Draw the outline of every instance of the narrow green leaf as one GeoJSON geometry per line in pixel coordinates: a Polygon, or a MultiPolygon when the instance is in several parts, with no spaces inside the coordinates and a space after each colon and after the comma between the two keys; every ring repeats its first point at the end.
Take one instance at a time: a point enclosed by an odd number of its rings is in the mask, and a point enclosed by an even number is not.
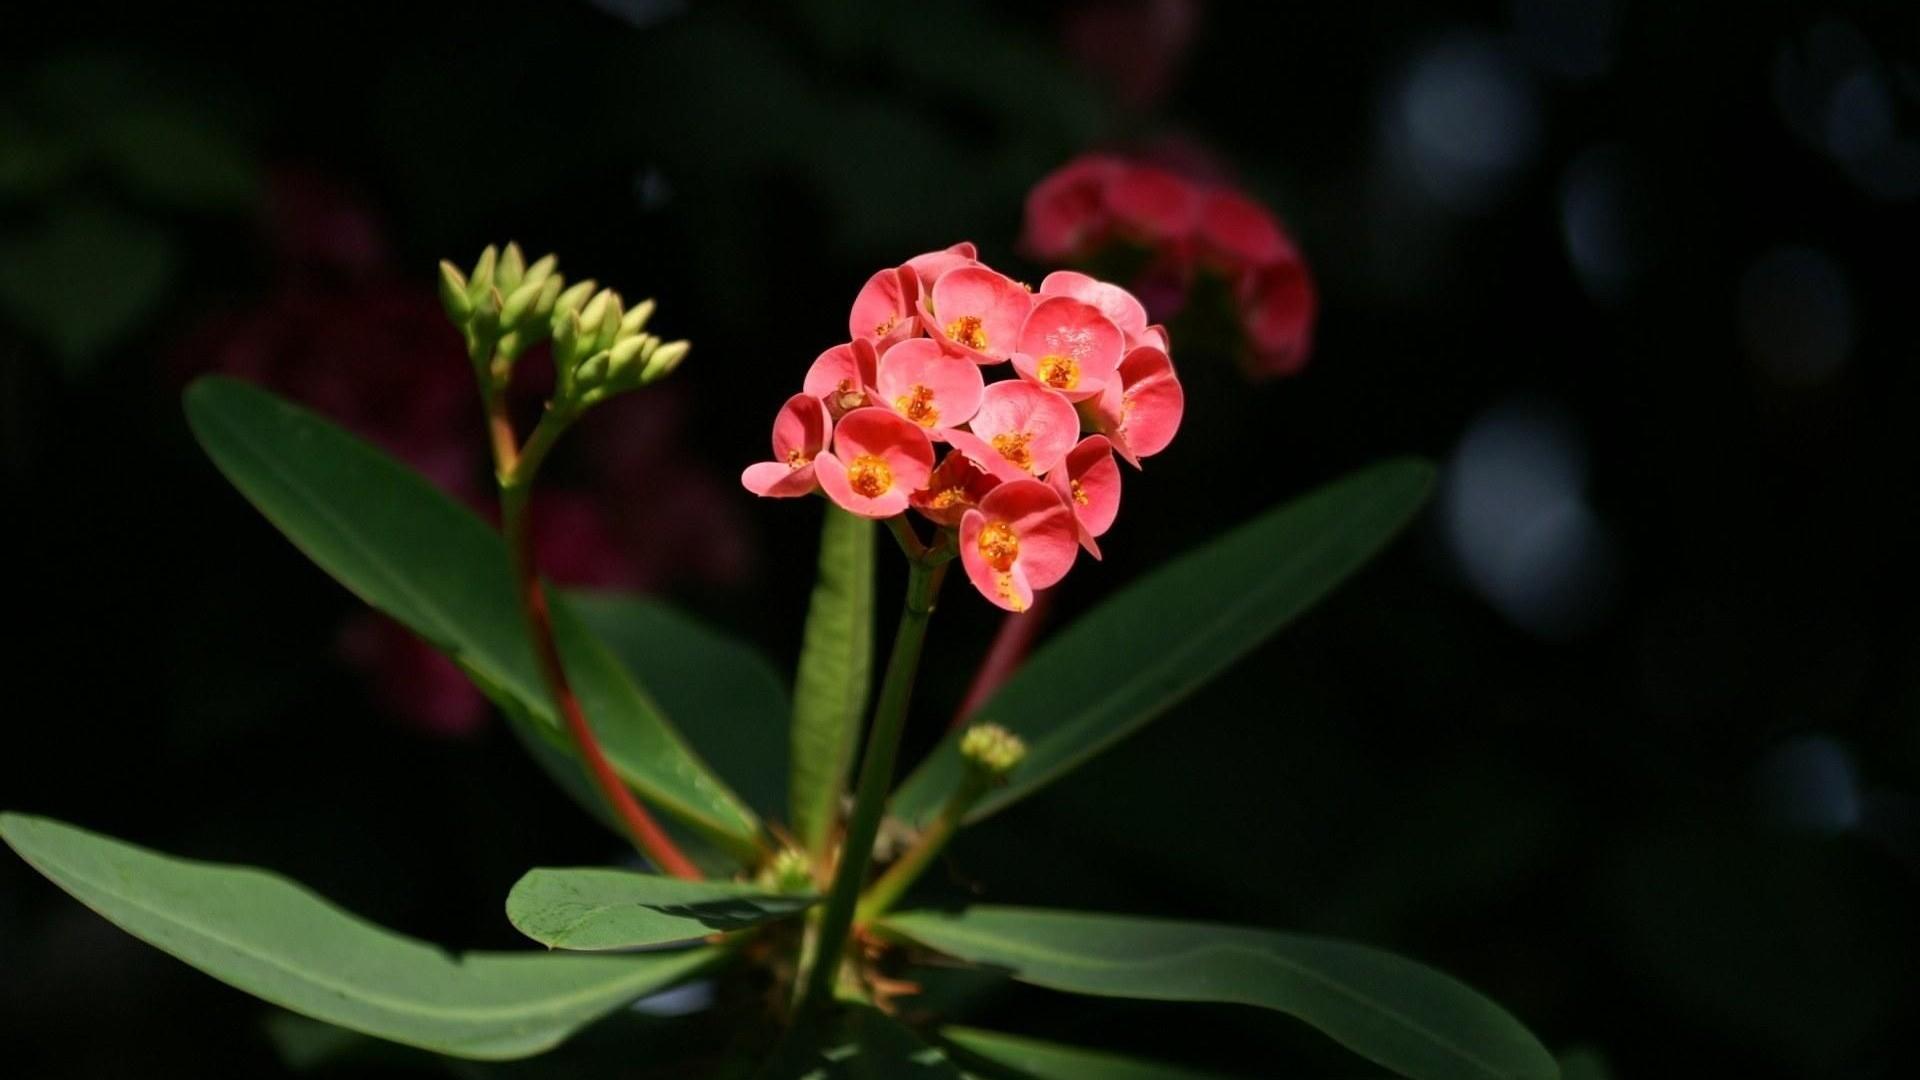
{"type": "Polygon", "coordinates": [[[940,1038],[997,1067],[1012,1070],[1020,1080],[1225,1080],[1219,1075],[1116,1054],[979,1029],[951,1026],[940,1029],[940,1038]]]}
{"type": "Polygon", "coordinates": [[[671,986],[726,955],[710,948],[601,958],[528,953],[468,953],[457,956],[363,921],[281,877],[255,869],[172,858],[49,819],[0,814],[0,837],[61,888],[129,933],[232,986],[290,1010],[349,1029],[445,1054],[480,1059],[522,1058],[551,1048],[575,1030],[637,998],[671,986]]]}
{"type": "MultiPolygon", "coordinates": [[[[229,480],[305,554],[364,601],[394,617],[453,658],[493,695],[509,695],[523,707],[503,710],[514,723],[538,720],[541,736],[557,746],[569,746],[538,675],[512,588],[506,554],[497,533],[414,472],[316,415],[231,378],[203,378],[186,395],[187,416],[202,446],[229,480]]],[[[560,598],[552,605],[556,638],[580,702],[616,769],[643,797],[746,860],[758,849],[758,820],[694,754],[652,701],[560,598]]]]}
{"type": "Polygon", "coordinates": [[[791,824],[798,839],[811,850],[821,851],[831,833],[845,788],[870,691],[873,641],[874,526],[872,522],[827,505],[822,528],[818,572],[804,631],[803,650],[796,676],[791,741],[791,824]]]}
{"type": "Polygon", "coordinates": [[[552,948],[578,950],[620,949],[693,940],[720,932],[739,930],[799,913],[819,900],[814,896],[774,894],[756,886],[720,881],[692,881],[611,869],[539,869],[531,870],[512,887],[505,907],[510,921],[526,935],[552,948]]]}
{"type": "Polygon", "coordinates": [[[1365,1058],[1413,1080],[1557,1080],[1555,1060],[1526,1029],[1500,1007],[1454,979],[1422,965],[1373,948],[1316,937],[1201,923],[979,906],[957,914],[911,913],[886,917],[884,929],[963,960],[1005,969],[1020,981],[1067,992],[1154,1000],[1238,1003],[1276,1010],[1301,1019],[1365,1058]]]}
{"type": "Polygon", "coordinates": [[[790,705],[783,677],[757,649],[665,603],[644,596],[575,591],[569,597],[573,610],[677,724],[692,748],[759,813],[779,817],[785,813],[788,776],[786,726],[790,705]]]}
{"type": "MultiPolygon", "coordinates": [[[[1425,462],[1402,460],[1374,465],[1264,514],[1134,582],[1047,642],[981,709],[977,718],[1003,724],[1027,741],[1027,757],[1008,782],[979,801],[968,817],[976,821],[1044,787],[1160,715],[1272,635],[1358,569],[1405,524],[1426,498],[1434,470],[1425,462]]],[[[890,808],[895,816],[924,825],[961,780],[957,736],[949,738],[900,786],[890,808]]]]}

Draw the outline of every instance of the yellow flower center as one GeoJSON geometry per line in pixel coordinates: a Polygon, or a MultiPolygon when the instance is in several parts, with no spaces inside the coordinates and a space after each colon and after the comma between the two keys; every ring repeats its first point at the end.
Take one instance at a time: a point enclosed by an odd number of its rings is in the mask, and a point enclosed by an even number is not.
{"type": "Polygon", "coordinates": [[[981,317],[975,315],[964,315],[948,323],[945,328],[946,335],[952,340],[976,350],[985,350],[988,346],[988,339],[983,329],[981,317]]]}
{"type": "Polygon", "coordinates": [[[865,393],[858,389],[853,381],[849,379],[843,379],[839,383],[835,391],[836,400],[843,411],[849,411],[860,406],[865,403],[865,393]]]}
{"type": "Polygon", "coordinates": [[[802,450],[795,448],[788,451],[786,455],[786,462],[791,470],[797,470],[806,466],[811,460],[802,450]]]}
{"type": "Polygon", "coordinates": [[[1005,459],[1029,473],[1033,471],[1032,455],[1028,445],[1033,436],[1026,432],[1009,432],[993,436],[992,445],[1005,459]]]}
{"type": "Polygon", "coordinates": [[[882,337],[886,335],[897,325],[898,317],[891,314],[885,321],[876,325],[873,332],[875,336],[882,337]]]}
{"type": "Polygon", "coordinates": [[[885,461],[873,455],[859,455],[849,465],[847,471],[849,486],[856,492],[866,498],[877,498],[890,490],[893,484],[893,478],[890,468],[885,461]]]}
{"type": "Polygon", "coordinates": [[[1017,558],[1019,550],[1019,541],[1013,529],[1003,522],[991,522],[983,528],[978,539],[978,549],[989,566],[1003,573],[1009,571],[1017,558]]]}
{"type": "Polygon", "coordinates": [[[933,494],[929,501],[930,508],[938,510],[947,510],[956,507],[971,507],[975,502],[970,498],[964,485],[957,484],[940,490],[933,494]]]}
{"type": "Polygon", "coordinates": [[[1089,500],[1079,479],[1070,480],[1071,496],[1075,503],[1083,506],[1088,504],[1089,500]]]}
{"type": "Polygon", "coordinates": [[[931,428],[937,424],[939,413],[933,402],[934,392],[923,385],[914,385],[909,394],[896,398],[894,407],[907,418],[925,427],[931,428]]]}
{"type": "Polygon", "coordinates": [[[1037,367],[1037,374],[1041,382],[1055,389],[1066,390],[1074,389],[1080,381],[1080,366],[1073,357],[1049,354],[1040,358],[1037,367]]]}

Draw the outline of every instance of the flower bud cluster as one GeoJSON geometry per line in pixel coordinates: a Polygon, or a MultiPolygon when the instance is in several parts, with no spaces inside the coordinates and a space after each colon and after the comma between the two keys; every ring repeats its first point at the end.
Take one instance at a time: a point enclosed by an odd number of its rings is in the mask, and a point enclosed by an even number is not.
{"type": "Polygon", "coordinates": [[[1019,737],[1000,725],[991,722],[972,725],[962,736],[959,749],[964,760],[994,781],[1002,780],[1025,758],[1026,746],[1019,737]]]}
{"type": "Polygon", "coordinates": [[[527,266],[518,244],[510,243],[501,251],[489,245],[468,274],[444,260],[440,265],[440,296],[449,316],[465,333],[469,352],[481,377],[496,389],[504,387],[514,361],[531,346],[551,338],[555,373],[554,407],[575,413],[618,393],[650,384],[671,373],[684,359],[691,345],[685,340],[666,342],[645,330],[656,304],[650,298],[628,309],[616,291],[598,288],[591,278],[568,286],[557,269],[557,258],[550,254],[527,266]]]}
{"type": "Polygon", "coordinates": [[[888,520],[911,509],[948,533],[973,583],[989,601],[1015,613],[1031,606],[1033,593],[1063,579],[1081,547],[1099,559],[1098,543],[1118,513],[1120,476],[1115,454],[1133,465],[1167,447],[1177,429],[1185,401],[1163,327],[1150,325],[1139,301],[1124,288],[1070,271],[1048,275],[1037,293],[980,263],[972,244],[962,243],[874,273],[852,304],[848,342],[822,352],[774,421],[772,460],[747,467],[743,485],[763,497],[795,497],[821,493],[852,514],[888,520]],[[984,374],[998,369],[1014,376],[988,384],[984,374]]]}

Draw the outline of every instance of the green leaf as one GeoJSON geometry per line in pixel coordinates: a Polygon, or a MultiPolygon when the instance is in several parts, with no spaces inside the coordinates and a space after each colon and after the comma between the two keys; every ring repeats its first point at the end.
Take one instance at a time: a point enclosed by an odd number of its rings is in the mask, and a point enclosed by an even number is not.
{"type": "Polygon", "coordinates": [[[0,814],[0,835],[28,862],[77,899],[133,935],[231,985],[287,1009],[357,1031],[437,1052],[469,1058],[502,1059],[532,1055],[553,1047],[575,1030],[637,998],[671,986],[726,955],[721,950],[701,949],[611,957],[476,952],[455,956],[361,920],[281,877],[257,869],[175,859],[46,818],[0,814]]]}
{"type": "Polygon", "coordinates": [[[819,900],[815,896],[774,894],[756,886],[720,881],[692,881],[611,869],[539,869],[531,870],[513,886],[505,905],[509,921],[526,935],[552,948],[579,950],[621,949],[693,940],[720,932],[739,930],[799,913],[819,900]]]}
{"type": "Polygon", "coordinates": [[[1022,1080],[1222,1080],[1219,1074],[1207,1073],[1110,1053],[979,1029],[951,1026],[940,1029],[940,1038],[998,1067],[1011,1070],[1022,1080]]]}
{"type": "MultiPolygon", "coordinates": [[[[411,470],[311,413],[242,382],[204,377],[186,394],[187,417],[203,447],[228,479],[312,560],[369,604],[394,617],[453,658],[493,697],[510,696],[520,707],[502,709],[515,724],[537,723],[539,735],[554,746],[571,748],[535,666],[511,583],[506,554],[497,533],[411,470]]],[[[755,858],[759,844],[757,819],[695,755],[653,702],[559,597],[552,608],[556,639],[578,698],[614,767],[642,796],[746,861],[755,858]]]]}
{"type": "Polygon", "coordinates": [[[791,823],[796,836],[809,850],[822,851],[834,826],[846,785],[870,690],[873,642],[874,526],[872,522],[827,505],[822,528],[818,572],[804,631],[803,649],[796,677],[791,738],[791,823]]]}
{"type": "MultiPolygon", "coordinates": [[[[1378,551],[1420,507],[1432,482],[1433,468],[1425,462],[1402,460],[1374,465],[1273,510],[1161,567],[1113,596],[1044,645],[976,714],[1004,726],[1024,738],[1029,752],[1006,784],[979,800],[967,819],[974,822],[1046,786],[1166,711],[1319,600],[1378,551]]],[[[956,736],[950,737],[900,786],[890,807],[893,815],[922,825],[935,814],[963,777],[956,736]]]]}
{"type": "Polygon", "coordinates": [[[1551,1055],[1509,1014],[1465,985],[1430,968],[1373,948],[1316,937],[1201,923],[979,906],[957,914],[913,913],[889,916],[881,924],[887,931],[964,960],[1005,969],[1016,979],[1056,990],[1102,996],[1254,1005],[1296,1016],[1377,1065],[1418,1080],[1556,1080],[1559,1071],[1551,1055]]]}
{"type": "Polygon", "coordinates": [[[85,375],[100,356],[158,313],[178,262],[175,242],[165,231],[147,220],[104,207],[69,205],[54,208],[47,217],[22,235],[0,238],[0,311],[51,347],[70,377],[85,375]]]}
{"type": "Polygon", "coordinates": [[[575,613],[625,666],[638,684],[647,687],[667,715],[679,718],[679,728],[697,753],[757,811],[776,817],[786,808],[787,761],[786,721],[790,706],[783,678],[758,650],[665,603],[647,597],[609,593],[574,592],[569,601],[575,613]]]}

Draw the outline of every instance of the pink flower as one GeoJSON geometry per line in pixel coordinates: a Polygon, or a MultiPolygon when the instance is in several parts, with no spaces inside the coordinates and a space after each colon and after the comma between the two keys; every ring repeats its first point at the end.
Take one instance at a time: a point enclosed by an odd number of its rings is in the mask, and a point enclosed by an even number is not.
{"type": "Polygon", "coordinates": [[[1146,332],[1148,315],[1165,320],[1182,313],[1201,276],[1221,277],[1233,302],[1235,327],[1251,360],[1246,369],[1256,376],[1288,375],[1304,367],[1311,345],[1318,298],[1300,252],[1278,218],[1267,208],[1230,185],[1219,168],[1191,149],[1161,157],[1164,167],[1106,155],[1086,155],[1068,162],[1035,185],[1028,197],[1021,246],[1033,257],[1047,261],[1085,261],[1122,244],[1146,249],[1129,253],[1130,260],[1145,255],[1144,268],[1123,288],[1065,270],[1043,280],[1039,297],[1066,296],[1092,304],[1123,331],[1127,349],[1156,342],[1146,332]]]}
{"type": "Polygon", "coordinates": [[[1294,257],[1294,248],[1274,216],[1263,206],[1234,191],[1221,189],[1208,192],[1201,203],[1198,220],[1198,236],[1203,254],[1212,258],[1231,273],[1294,257]]]}
{"type": "Polygon", "coordinates": [[[1079,418],[1070,402],[1060,394],[1023,380],[1006,380],[986,387],[980,407],[970,423],[971,431],[949,431],[947,436],[952,445],[986,471],[1004,481],[1034,478],[1052,470],[1073,446],[1079,434],[1079,418]]]}
{"type": "Polygon", "coordinates": [[[948,349],[984,365],[1005,362],[1016,349],[1019,334],[1033,305],[1031,293],[1017,283],[982,265],[965,265],[945,271],[923,295],[920,314],[928,335],[944,343],[948,349]]]}
{"type": "Polygon", "coordinates": [[[773,460],[749,465],[742,474],[742,483],[750,492],[765,497],[788,498],[808,495],[818,489],[814,461],[827,447],[833,427],[826,405],[818,398],[805,392],[794,396],[785,403],[775,421],[772,434],[773,460]]]}
{"type": "Polygon", "coordinates": [[[1045,477],[1072,513],[1079,543],[1096,559],[1103,557],[1094,539],[1108,531],[1118,513],[1120,496],[1121,477],[1107,437],[1092,435],[1084,439],[1071,450],[1062,464],[1045,477]]]}
{"type": "Polygon", "coordinates": [[[815,460],[815,471],[821,487],[832,501],[849,512],[874,519],[890,518],[906,510],[910,494],[925,487],[933,468],[934,450],[923,428],[886,408],[870,407],[847,413],[834,432],[833,451],[819,454],[815,460]]]}
{"type": "Polygon", "coordinates": [[[1125,165],[1117,159],[1099,155],[1088,155],[1072,160],[1040,181],[1028,194],[1021,248],[1033,259],[1048,263],[1080,258],[1104,239],[1112,221],[1105,193],[1109,179],[1125,165]]]}
{"type": "Polygon", "coordinates": [[[1199,192],[1194,185],[1172,172],[1150,166],[1134,165],[1120,170],[1110,178],[1107,189],[1108,207],[1119,225],[1152,245],[1187,242],[1192,234],[1199,209],[1199,192]]]}
{"type": "Polygon", "coordinates": [[[1113,379],[1126,345],[1122,331],[1093,304],[1064,296],[1041,297],[1023,326],[1013,364],[1020,375],[1059,393],[1072,402],[1097,396],[1113,379]]]}
{"type": "Polygon", "coordinates": [[[949,270],[967,266],[979,266],[976,247],[971,242],[963,241],[944,249],[915,256],[902,265],[904,269],[912,272],[919,286],[919,290],[923,295],[949,270]]]}
{"type": "Polygon", "coordinates": [[[849,315],[849,335],[851,340],[863,340],[880,350],[917,332],[918,326],[915,316],[920,283],[913,272],[903,266],[875,272],[857,296],[849,315]]]}
{"type": "Polygon", "coordinates": [[[1109,437],[1115,450],[1138,469],[1140,460],[1158,453],[1170,443],[1178,428],[1184,407],[1184,393],[1166,353],[1155,346],[1142,346],[1130,351],[1119,367],[1119,379],[1109,385],[1099,398],[1082,405],[1082,415],[1087,417],[1094,428],[1109,437]]]}
{"type": "Polygon", "coordinates": [[[1291,375],[1303,368],[1310,353],[1317,308],[1317,290],[1304,262],[1290,258],[1252,272],[1243,279],[1239,291],[1241,318],[1249,346],[1254,374],[1265,376],[1291,375]]]}
{"type": "Polygon", "coordinates": [[[980,405],[985,385],[979,366],[968,359],[948,352],[931,339],[915,338],[892,345],[879,360],[877,382],[879,401],[928,431],[932,438],[943,439],[946,429],[957,427],[971,419],[980,405]]]}
{"type": "Polygon", "coordinates": [[[942,526],[957,528],[966,512],[976,507],[985,496],[1002,482],[998,478],[983,470],[964,454],[950,451],[934,470],[924,489],[910,495],[910,505],[928,519],[942,526]]]}
{"type": "Polygon", "coordinates": [[[1034,590],[1048,588],[1066,575],[1077,553],[1074,518],[1059,494],[1043,482],[1021,478],[1002,484],[986,495],[978,508],[966,511],[959,529],[960,556],[970,581],[993,604],[1013,612],[1023,612],[1032,604],[1034,590]]]}
{"type": "Polygon", "coordinates": [[[833,347],[819,355],[809,369],[803,381],[803,391],[824,401],[832,417],[838,418],[855,409],[870,405],[876,400],[874,388],[877,381],[877,354],[873,345],[864,339],[856,338],[849,343],[833,347]]]}
{"type": "Polygon", "coordinates": [[[1051,273],[1043,280],[1038,294],[1040,298],[1059,296],[1069,297],[1093,305],[1125,335],[1128,349],[1143,342],[1137,340],[1148,331],[1148,316],[1145,308],[1133,294],[1124,288],[1075,271],[1064,270],[1051,273]]]}

